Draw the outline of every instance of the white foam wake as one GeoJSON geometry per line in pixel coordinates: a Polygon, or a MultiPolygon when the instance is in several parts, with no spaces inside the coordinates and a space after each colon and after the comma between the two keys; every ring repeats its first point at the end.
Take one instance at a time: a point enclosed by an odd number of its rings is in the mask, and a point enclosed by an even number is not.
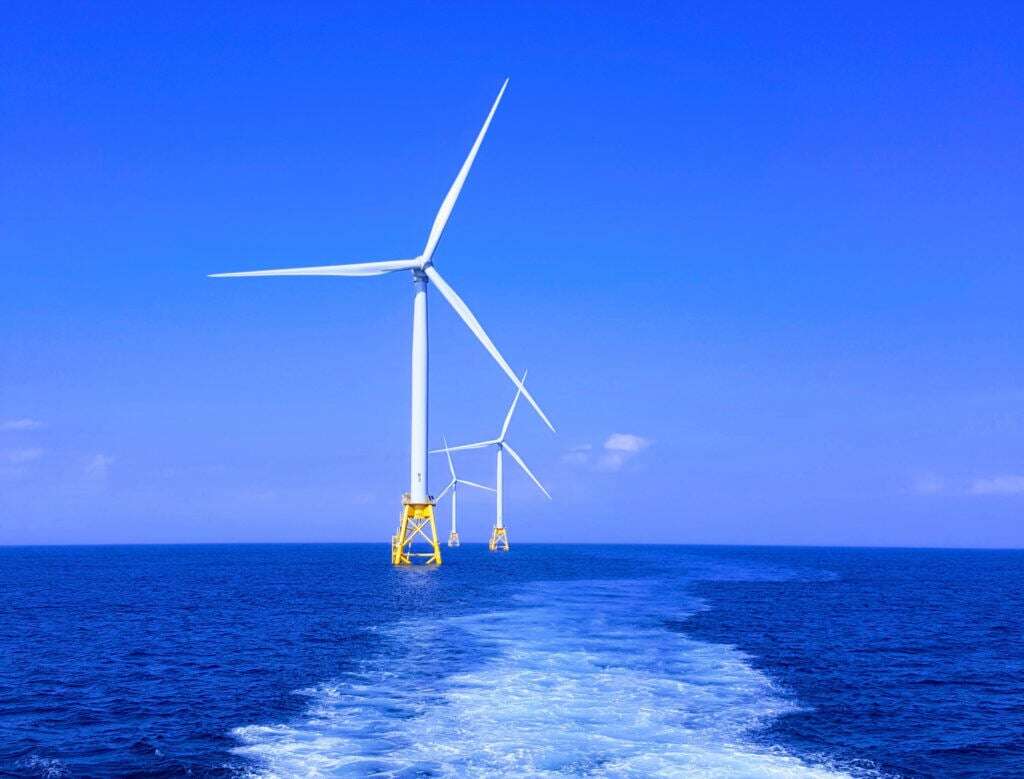
{"type": "MultiPolygon", "coordinates": [[[[355,674],[305,692],[312,700],[305,719],[292,724],[247,726],[233,731],[242,744],[236,751],[256,760],[265,776],[551,776],[582,775],[625,777],[834,777],[842,774],[758,745],[750,735],[776,716],[796,708],[734,648],[694,641],[666,628],[664,598],[651,582],[549,582],[531,586],[511,609],[435,622],[407,622],[392,629],[396,652],[355,674]],[[471,670],[444,675],[443,657],[456,651],[478,653],[471,670]],[[401,670],[409,660],[415,665],[430,662],[437,673],[410,680],[401,670]]],[[[676,617],[692,611],[692,605],[680,604],[676,617]]]]}

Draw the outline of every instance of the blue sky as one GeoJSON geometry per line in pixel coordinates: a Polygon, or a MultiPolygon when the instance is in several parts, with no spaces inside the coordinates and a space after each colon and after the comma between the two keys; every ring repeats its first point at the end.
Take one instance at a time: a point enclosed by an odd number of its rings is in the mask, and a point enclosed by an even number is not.
{"type": "MultiPolygon", "coordinates": [[[[436,256],[437,266],[473,308],[515,369],[530,369],[530,387],[560,431],[556,437],[523,405],[510,438],[555,497],[549,504],[520,473],[509,474],[506,512],[512,540],[1024,546],[1024,352],[1022,337],[1024,158],[1024,14],[1016,4],[743,5],[715,4],[558,4],[217,6],[13,4],[0,31],[0,543],[387,540],[407,478],[410,286],[408,278],[207,280],[210,272],[407,257],[415,253],[504,76],[512,81],[436,256]]],[[[498,430],[512,387],[436,293],[431,300],[432,439],[475,440],[498,430]]],[[[486,499],[465,493],[462,531],[469,540],[484,539],[493,515],[486,499]]],[[[492,456],[461,457],[465,477],[493,482],[492,456]]],[[[444,465],[434,462],[433,489],[444,486],[444,465]]]]}

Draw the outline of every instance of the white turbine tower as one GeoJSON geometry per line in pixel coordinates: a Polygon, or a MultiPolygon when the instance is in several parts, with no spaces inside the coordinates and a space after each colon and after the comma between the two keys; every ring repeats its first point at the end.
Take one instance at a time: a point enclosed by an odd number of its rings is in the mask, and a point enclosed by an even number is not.
{"type": "Polygon", "coordinates": [[[489,543],[489,548],[492,552],[500,549],[507,552],[509,548],[507,532],[504,526],[503,509],[503,454],[507,453],[523,470],[549,500],[551,496],[528,467],[522,458],[506,440],[511,421],[521,395],[529,396],[525,388],[526,372],[524,372],[521,383],[519,382],[516,394],[505,418],[499,434],[496,438],[474,443],[434,450],[430,453],[445,452],[450,457],[451,452],[486,448],[492,446],[496,447],[496,520],[489,543]]]}
{"type": "Polygon", "coordinates": [[[435,502],[440,502],[447,493],[451,490],[451,526],[450,533],[447,543],[449,547],[460,547],[460,541],[457,529],[457,504],[458,486],[462,484],[486,491],[494,493],[495,489],[469,480],[461,479],[457,477],[452,458],[448,449],[447,441],[443,438],[446,453],[451,477],[451,481],[437,497],[435,502]]]}
{"type": "Polygon", "coordinates": [[[398,565],[409,565],[415,557],[429,564],[441,564],[441,558],[433,512],[434,502],[427,493],[428,387],[428,343],[426,291],[429,281],[435,286],[552,431],[553,426],[493,343],[469,308],[433,266],[433,257],[455,204],[508,83],[506,78],[468,154],[436,215],[423,251],[412,259],[215,274],[210,275],[217,277],[300,276],[334,276],[357,277],[375,276],[405,270],[412,271],[414,290],[412,351],[410,477],[410,490],[403,498],[403,509],[397,534],[392,537],[392,563],[398,565]],[[430,552],[413,553],[412,547],[417,535],[430,545],[430,552]]]}

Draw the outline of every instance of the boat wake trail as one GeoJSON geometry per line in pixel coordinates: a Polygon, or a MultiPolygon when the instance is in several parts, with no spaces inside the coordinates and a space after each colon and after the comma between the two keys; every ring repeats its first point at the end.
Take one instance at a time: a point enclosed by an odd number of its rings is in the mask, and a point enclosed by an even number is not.
{"type": "Polygon", "coordinates": [[[237,753],[253,759],[263,776],[369,775],[494,776],[645,776],[832,777],[843,775],[837,768],[804,760],[758,742],[754,735],[774,718],[797,708],[734,648],[691,640],[666,626],[699,608],[698,602],[667,593],[654,581],[539,582],[528,586],[508,608],[439,621],[409,621],[387,628],[388,653],[367,662],[358,672],[302,692],[311,702],[302,719],[290,724],[252,725],[235,729],[237,753]]]}

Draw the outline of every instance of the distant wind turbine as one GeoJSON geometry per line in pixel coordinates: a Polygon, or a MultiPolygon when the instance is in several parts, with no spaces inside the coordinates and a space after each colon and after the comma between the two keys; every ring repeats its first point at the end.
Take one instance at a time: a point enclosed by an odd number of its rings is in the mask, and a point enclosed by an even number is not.
{"type": "Polygon", "coordinates": [[[553,425],[507,363],[470,309],[434,267],[433,257],[458,197],[508,84],[506,78],[468,154],[436,215],[423,250],[416,258],[363,263],[211,274],[214,277],[307,276],[336,276],[357,277],[376,276],[403,270],[412,271],[414,290],[412,354],[410,476],[410,490],[403,498],[403,510],[398,531],[392,538],[392,564],[409,565],[415,557],[428,564],[441,564],[441,558],[433,512],[433,502],[427,493],[428,389],[428,339],[426,290],[431,281],[464,322],[549,428],[554,431],[553,425]],[[430,545],[430,552],[413,553],[411,546],[418,536],[430,545]]]}
{"type": "Polygon", "coordinates": [[[440,502],[447,493],[451,490],[451,527],[447,545],[451,547],[460,547],[460,541],[457,529],[457,502],[458,486],[462,484],[486,491],[496,493],[495,489],[469,480],[461,479],[457,477],[452,457],[448,449],[447,440],[442,438],[451,476],[451,481],[437,497],[435,501],[440,502]]]}
{"type": "Polygon", "coordinates": [[[503,519],[503,454],[507,453],[523,470],[549,500],[551,496],[541,483],[530,470],[520,455],[506,440],[511,421],[521,395],[528,395],[525,389],[526,372],[524,372],[515,396],[505,418],[499,434],[496,438],[474,443],[434,450],[430,453],[445,452],[449,457],[452,452],[486,448],[492,446],[496,447],[496,520],[489,543],[489,548],[492,552],[498,550],[509,551],[509,542],[503,519]]]}

